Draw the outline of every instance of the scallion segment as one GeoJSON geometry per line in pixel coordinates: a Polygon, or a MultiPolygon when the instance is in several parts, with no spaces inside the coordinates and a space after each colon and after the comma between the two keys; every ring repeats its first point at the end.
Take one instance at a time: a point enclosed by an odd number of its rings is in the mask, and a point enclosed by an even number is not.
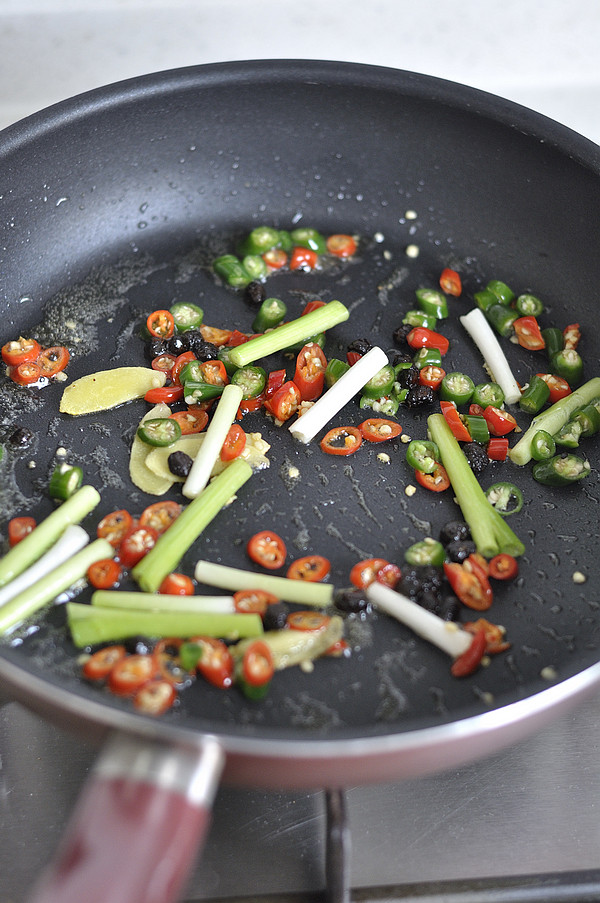
{"type": "Polygon", "coordinates": [[[505,355],[495,335],[484,314],[479,308],[475,308],[467,314],[460,317],[460,321],[470,335],[482,354],[484,361],[494,380],[503,390],[506,403],[511,404],[518,402],[521,396],[521,392],[505,355]]]}
{"type": "MultiPolygon", "coordinates": [[[[333,615],[322,629],[313,631],[288,629],[268,631],[262,635],[261,640],[266,643],[271,652],[275,670],[281,670],[313,660],[323,655],[336,643],[342,639],[344,631],[343,619],[337,615],[333,615]]],[[[244,639],[231,648],[232,654],[236,661],[240,661],[251,641],[244,639]]]]}
{"type": "Polygon", "coordinates": [[[442,463],[446,470],[465,520],[469,525],[473,539],[479,552],[488,559],[499,553],[507,553],[516,557],[524,553],[525,549],[523,544],[497,511],[490,505],[461,448],[442,414],[433,414],[428,417],[428,428],[432,439],[438,446],[442,463]]]}
{"type": "Polygon", "coordinates": [[[106,608],[112,608],[143,611],[174,611],[204,613],[232,613],[236,611],[233,597],[222,595],[217,596],[199,595],[185,596],[160,593],[151,593],[115,590],[97,590],[92,594],[91,604],[106,608]]]}
{"type": "Polygon", "coordinates": [[[205,434],[204,440],[196,456],[182,489],[183,495],[191,499],[196,498],[206,486],[210,478],[211,473],[232,424],[235,419],[240,403],[243,398],[243,391],[241,387],[230,383],[224,387],[222,394],[205,434]]]}
{"type": "Polygon", "coordinates": [[[252,475],[252,468],[243,458],[236,459],[209,484],[200,495],[196,496],[183,510],[167,531],[160,535],[155,545],[148,553],[132,570],[132,575],[142,590],[146,592],[156,592],[164,578],[177,568],[178,563],[193,543],[227,503],[252,475]]]}
{"type": "Polygon", "coordinates": [[[341,302],[334,300],[312,311],[278,327],[263,335],[254,338],[232,349],[229,355],[230,362],[237,367],[243,367],[259,359],[285,349],[299,342],[303,342],[310,337],[327,330],[347,320],[349,316],[349,311],[341,302]]]}
{"type": "Polygon", "coordinates": [[[70,524],[64,531],[52,547],[24,571],[0,589],[0,606],[4,605],[11,599],[38,581],[82,549],[89,541],[89,537],[86,531],[78,525],[70,524]]]}
{"type": "Polygon", "coordinates": [[[600,397],[600,377],[593,377],[577,389],[534,417],[529,427],[509,452],[509,457],[515,464],[523,465],[529,462],[532,456],[531,446],[535,434],[540,430],[544,430],[552,436],[556,436],[560,430],[570,419],[573,413],[600,397]]]}
{"type": "Polygon", "coordinates": [[[333,416],[360,391],[367,382],[382,368],[388,364],[388,358],[385,352],[375,345],[352,366],[306,411],[288,428],[294,437],[305,443],[310,442],[320,430],[324,428],[333,416]]]}
{"type": "Polygon", "coordinates": [[[0,610],[0,635],[5,634],[34,614],[62,593],[69,589],[86,575],[88,569],[94,562],[115,556],[115,550],[105,539],[97,539],[6,603],[0,610]]]}
{"type": "Polygon", "coordinates": [[[300,604],[306,607],[317,607],[324,608],[330,605],[333,599],[334,587],[328,584],[298,580],[266,574],[252,572],[202,560],[199,560],[196,565],[194,575],[199,583],[233,592],[250,588],[254,590],[264,590],[284,601],[300,604]]]}
{"type": "Polygon", "coordinates": [[[109,608],[78,603],[67,603],[67,619],[73,642],[79,649],[105,642],[117,641],[140,635],[155,638],[178,636],[183,638],[199,635],[237,639],[241,637],[260,636],[263,631],[261,617],[256,614],[228,614],[187,612],[143,611],[109,608]]]}
{"type": "Polygon", "coordinates": [[[3,586],[26,569],[53,545],[68,525],[81,522],[100,502],[100,495],[94,487],[86,484],[71,496],[42,521],[38,525],[35,529],[9,551],[0,561],[0,586],[3,586]]]}

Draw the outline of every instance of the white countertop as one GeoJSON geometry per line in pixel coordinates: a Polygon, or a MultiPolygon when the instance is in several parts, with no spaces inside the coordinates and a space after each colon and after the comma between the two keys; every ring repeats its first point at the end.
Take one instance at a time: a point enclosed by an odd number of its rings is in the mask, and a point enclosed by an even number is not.
{"type": "Polygon", "coordinates": [[[600,7],[596,0],[448,0],[372,0],[368,3],[352,3],[347,0],[261,0],[260,4],[239,0],[29,0],[0,0],[0,128],[67,97],[119,80],[166,69],[228,60],[285,58],[344,60],[410,70],[459,82],[496,94],[534,109],[600,143],[600,70],[597,54],[600,43],[600,7]]]}

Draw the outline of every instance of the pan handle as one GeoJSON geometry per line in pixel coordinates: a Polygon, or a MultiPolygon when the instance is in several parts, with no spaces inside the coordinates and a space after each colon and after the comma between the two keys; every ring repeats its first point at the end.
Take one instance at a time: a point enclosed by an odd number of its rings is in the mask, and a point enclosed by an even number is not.
{"type": "Polygon", "coordinates": [[[211,809],[224,764],[224,754],[217,740],[207,736],[197,748],[178,748],[117,732],[105,745],[77,803],[56,857],[36,884],[29,903],[129,903],[176,903],[208,831],[211,809]]]}

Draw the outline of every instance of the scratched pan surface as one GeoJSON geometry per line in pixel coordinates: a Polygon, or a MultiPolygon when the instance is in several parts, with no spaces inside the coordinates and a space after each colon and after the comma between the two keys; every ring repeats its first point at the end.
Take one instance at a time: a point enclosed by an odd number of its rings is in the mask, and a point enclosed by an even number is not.
{"type": "MultiPolygon", "coordinates": [[[[404,311],[414,306],[414,289],[434,285],[443,265],[460,269],[466,290],[442,328],[452,342],[445,366],[484,379],[480,358],[461,332],[457,317],[472,306],[472,294],[492,277],[537,294],[547,303],[544,325],[580,322],[586,377],[598,374],[597,309],[600,262],[597,246],[600,203],[600,150],[590,142],[532,112],[471,89],[408,73],[346,64],[256,61],[161,73],[87,94],[35,116],[0,135],[2,342],[21,334],[70,345],[70,380],[94,370],[147,361],[139,327],[150,310],[185,299],[202,305],[207,324],[249,331],[253,313],[241,295],[216,282],[209,262],[258,223],[291,229],[295,223],[362,236],[356,260],[313,274],[272,276],[268,292],[286,300],[290,314],[299,314],[307,298],[340,299],[352,315],[328,337],[327,353],[343,357],[348,342],[363,335],[387,350],[404,311]],[[408,244],[420,248],[417,258],[405,254],[408,244]]],[[[268,699],[257,706],[198,683],[182,693],[179,706],[158,721],[133,714],[130,706],[82,683],[64,623],[64,607],[55,606],[0,646],[0,672],[11,693],[44,715],[94,734],[116,727],[187,744],[208,733],[219,737],[227,753],[231,780],[310,786],[385,779],[451,766],[515,740],[595,686],[598,680],[598,443],[592,438],[587,449],[593,470],[587,482],[561,492],[534,485],[528,468],[492,464],[482,481],[513,480],[521,486],[527,502],[511,524],[527,545],[518,582],[498,589],[490,618],[505,625],[512,649],[465,681],[451,679],[448,659],[385,617],[348,620],[351,658],[320,660],[311,674],[295,669],[278,675],[268,699]]],[[[332,561],[331,582],[344,587],[354,561],[375,555],[402,564],[404,548],[458,515],[450,494],[404,493],[411,480],[400,441],[386,448],[390,463],[377,458],[382,448],[367,447],[348,459],[322,455],[315,443],[303,448],[259,414],[247,416],[246,429],[261,431],[271,444],[270,468],[255,475],[194,546],[181,565],[190,574],[198,558],[251,568],[243,548],[251,532],[269,526],[286,538],[290,558],[311,552],[325,553],[332,561]]],[[[153,499],[138,492],[128,480],[129,444],[146,405],[142,401],[99,415],[69,420],[58,412],[60,384],[37,390],[17,389],[3,377],[0,424],[4,440],[21,424],[36,434],[28,450],[7,450],[2,465],[2,528],[14,513],[49,513],[46,484],[60,446],[102,493],[101,507],[84,524],[93,532],[99,516],[123,505],[138,513],[153,499]]],[[[542,368],[541,358],[510,344],[506,350],[520,382],[542,368]]],[[[409,436],[424,436],[428,408],[416,413],[400,409],[398,419],[409,436]]],[[[362,413],[351,403],[334,422],[358,424],[362,413]]]]}

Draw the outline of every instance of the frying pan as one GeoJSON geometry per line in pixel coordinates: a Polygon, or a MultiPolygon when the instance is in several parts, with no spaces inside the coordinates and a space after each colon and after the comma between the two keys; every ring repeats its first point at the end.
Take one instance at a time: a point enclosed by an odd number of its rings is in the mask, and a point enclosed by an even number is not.
{"type": "MultiPolygon", "coordinates": [[[[457,317],[472,307],[472,294],[493,277],[544,298],[548,325],[580,322],[587,377],[597,373],[598,212],[600,208],[600,150],[592,143],[540,115],[476,90],[413,73],[334,62],[256,61],[176,70],[121,83],[66,101],[5,131],[0,141],[3,340],[31,333],[47,344],[63,341],[72,349],[69,380],[94,370],[146,361],[139,328],[149,311],[186,299],[201,304],[208,324],[249,331],[253,313],[239,293],[219,283],[209,264],[257,224],[314,226],[325,233],[352,232],[361,237],[357,259],[316,274],[296,273],[272,277],[272,290],[297,316],[308,299],[342,300],[352,315],[328,337],[328,353],[342,357],[349,342],[364,336],[387,349],[416,288],[435,285],[443,265],[460,270],[465,290],[443,328],[450,339],[449,368],[484,376],[481,359],[462,333],[457,317]]],[[[518,480],[527,502],[513,525],[527,546],[517,583],[498,590],[493,617],[506,626],[512,649],[466,680],[451,679],[446,657],[383,616],[348,619],[351,658],[318,661],[313,674],[294,669],[279,675],[268,698],[260,706],[198,684],[183,694],[180,705],[159,720],[132,713],[130,704],[83,683],[64,625],[64,606],[55,605],[0,647],[0,674],[11,695],[45,717],[106,744],[57,862],[43,878],[35,899],[69,901],[98,887],[99,899],[175,900],[207,825],[211,798],[219,780],[271,788],[341,788],[356,783],[396,780],[457,766],[519,740],[595,688],[598,682],[597,444],[588,444],[593,473],[585,482],[560,492],[535,485],[527,468],[492,464],[483,480],[518,480]],[[106,891],[107,874],[118,875],[118,890],[106,891]],[[113,846],[98,839],[106,827],[113,846]]],[[[377,556],[401,563],[404,549],[458,514],[450,498],[422,492],[411,499],[403,492],[410,480],[401,443],[389,447],[389,464],[371,447],[348,459],[333,459],[273,428],[259,415],[250,415],[247,428],[263,431],[272,445],[269,470],[258,472],[185,557],[181,567],[190,574],[198,557],[250,569],[244,548],[247,537],[264,525],[282,534],[295,556],[318,551],[332,558],[331,582],[344,587],[356,559],[377,556]]],[[[3,516],[51,510],[45,487],[60,446],[102,493],[101,509],[83,524],[92,532],[100,515],[124,505],[139,513],[153,499],[134,489],[126,478],[129,444],[145,405],[135,403],[104,414],[70,420],[58,414],[59,384],[40,390],[17,389],[7,379],[2,386],[3,516]],[[27,449],[11,447],[9,438],[22,425],[35,434],[27,449]]],[[[520,382],[540,367],[525,350],[510,345],[508,354],[520,382]]],[[[427,410],[399,411],[407,435],[424,435],[427,410]]],[[[335,421],[357,423],[354,402],[335,421]]]]}

